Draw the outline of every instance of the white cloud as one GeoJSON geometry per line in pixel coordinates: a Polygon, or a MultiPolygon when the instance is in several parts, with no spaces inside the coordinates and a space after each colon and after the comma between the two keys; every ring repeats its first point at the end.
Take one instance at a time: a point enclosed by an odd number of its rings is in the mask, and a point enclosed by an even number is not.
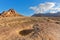
{"type": "Polygon", "coordinates": [[[29,8],[35,11],[33,12],[36,13],[45,13],[49,11],[49,12],[54,13],[60,11],[60,8],[56,8],[55,5],[56,7],[56,3],[52,2],[45,2],[47,3],[42,3],[37,6],[31,7],[29,8]]]}
{"type": "Polygon", "coordinates": [[[51,11],[49,12],[53,14],[57,12],[58,11],[51,11]]]}
{"type": "Polygon", "coordinates": [[[60,8],[57,8],[58,11],[60,11],[60,8]]]}

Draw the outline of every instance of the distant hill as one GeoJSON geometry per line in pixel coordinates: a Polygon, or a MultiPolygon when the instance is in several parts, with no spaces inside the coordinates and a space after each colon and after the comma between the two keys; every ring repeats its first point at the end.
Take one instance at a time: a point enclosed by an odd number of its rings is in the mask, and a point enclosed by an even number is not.
{"type": "Polygon", "coordinates": [[[13,9],[9,9],[8,11],[3,11],[0,15],[0,17],[13,17],[20,16],[24,16],[19,14],[13,9]]]}
{"type": "Polygon", "coordinates": [[[60,12],[56,12],[58,13],[45,13],[47,14],[40,13],[32,15],[32,17],[60,17],[60,12]]]}

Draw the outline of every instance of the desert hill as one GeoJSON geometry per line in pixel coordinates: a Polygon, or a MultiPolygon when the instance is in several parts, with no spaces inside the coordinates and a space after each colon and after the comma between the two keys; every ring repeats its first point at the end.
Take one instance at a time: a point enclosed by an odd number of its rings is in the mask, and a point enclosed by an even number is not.
{"type": "Polygon", "coordinates": [[[0,17],[12,17],[21,16],[23,15],[18,14],[14,9],[10,9],[7,11],[3,11],[0,15],[0,17]]]}
{"type": "MultiPolygon", "coordinates": [[[[52,19],[48,17],[19,17],[21,16],[17,17],[15,17],[9,16],[11,17],[7,16],[9,17],[5,17],[5,14],[4,17],[0,18],[0,40],[60,40],[60,24],[57,22],[60,22],[59,20],[53,20],[53,17],[52,19]]],[[[14,12],[13,11],[13,13],[14,13],[14,12]]],[[[14,16],[14,15],[13,14],[13,16],[14,16]]],[[[58,19],[59,19],[59,18],[58,17],[58,19]]]]}

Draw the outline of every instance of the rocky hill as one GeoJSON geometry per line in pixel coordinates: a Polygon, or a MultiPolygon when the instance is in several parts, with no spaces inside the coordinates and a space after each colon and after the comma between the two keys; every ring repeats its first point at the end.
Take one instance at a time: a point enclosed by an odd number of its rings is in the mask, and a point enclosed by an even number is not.
{"type": "Polygon", "coordinates": [[[0,17],[12,17],[21,16],[23,15],[18,14],[14,9],[10,9],[7,11],[3,11],[0,15],[0,17]]]}
{"type": "Polygon", "coordinates": [[[60,12],[56,12],[58,13],[43,13],[33,14],[32,17],[60,17],[60,12]]]}

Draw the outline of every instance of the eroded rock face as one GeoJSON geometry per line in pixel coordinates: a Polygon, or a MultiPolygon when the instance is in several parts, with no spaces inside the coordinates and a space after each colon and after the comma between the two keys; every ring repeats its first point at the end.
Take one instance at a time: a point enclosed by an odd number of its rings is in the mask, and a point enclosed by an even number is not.
{"type": "Polygon", "coordinates": [[[21,16],[23,16],[19,14],[13,9],[9,9],[8,11],[4,11],[1,13],[1,17],[12,17],[21,16]]]}

